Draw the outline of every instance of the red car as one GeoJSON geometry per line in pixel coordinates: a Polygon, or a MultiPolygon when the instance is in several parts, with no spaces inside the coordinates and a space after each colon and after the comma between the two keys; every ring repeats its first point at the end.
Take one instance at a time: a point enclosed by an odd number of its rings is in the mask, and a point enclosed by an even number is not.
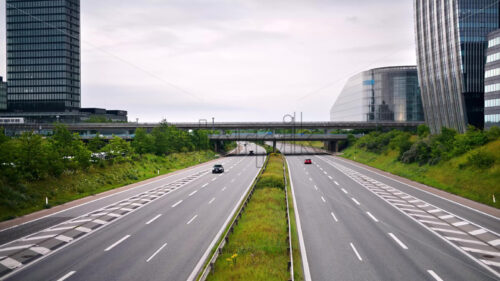
{"type": "Polygon", "coordinates": [[[312,163],[311,159],[305,159],[304,164],[312,164],[312,163]]]}

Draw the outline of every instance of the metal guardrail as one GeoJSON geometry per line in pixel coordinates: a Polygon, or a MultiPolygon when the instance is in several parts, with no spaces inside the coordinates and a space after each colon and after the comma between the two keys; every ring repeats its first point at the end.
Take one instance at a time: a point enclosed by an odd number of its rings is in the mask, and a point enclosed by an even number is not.
{"type": "Polygon", "coordinates": [[[287,185],[288,185],[287,181],[286,170],[286,163],[283,154],[281,154],[282,159],[283,163],[283,173],[285,186],[285,190],[287,211],[287,224],[288,232],[287,239],[289,244],[288,248],[289,256],[289,261],[288,268],[290,272],[290,279],[288,280],[294,281],[294,277],[293,256],[292,242],[291,229],[290,216],[289,207],[288,190],[287,185]]]}
{"type": "Polygon", "coordinates": [[[208,261],[203,269],[197,276],[195,280],[205,281],[208,276],[214,268],[215,263],[220,254],[222,254],[222,250],[229,240],[229,235],[234,232],[234,228],[238,223],[240,218],[248,203],[253,195],[255,188],[261,177],[261,176],[267,167],[269,159],[269,157],[266,157],[266,160],[255,180],[246,196],[245,200],[241,204],[238,211],[234,216],[232,221],[228,229],[228,230],[220,241],[211,257],[208,261]]]}

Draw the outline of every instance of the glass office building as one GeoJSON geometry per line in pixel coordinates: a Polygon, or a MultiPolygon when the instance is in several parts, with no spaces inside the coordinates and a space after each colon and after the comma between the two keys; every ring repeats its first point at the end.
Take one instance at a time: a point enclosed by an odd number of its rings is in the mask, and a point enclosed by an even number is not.
{"type": "Polygon", "coordinates": [[[487,129],[493,126],[500,126],[500,29],[492,32],[488,35],[488,45],[485,70],[485,101],[484,105],[485,107],[484,111],[485,128],[487,129]]]}
{"type": "Polygon", "coordinates": [[[8,110],[15,113],[28,112],[65,112],[71,116],[70,112],[77,112],[80,107],[80,0],[6,0],[7,39],[7,79],[9,84],[8,91],[8,110]]]}
{"type": "Polygon", "coordinates": [[[0,76],[0,111],[5,111],[7,108],[7,83],[3,81],[3,77],[0,76]]]}
{"type": "Polygon", "coordinates": [[[343,89],[330,111],[330,117],[331,121],[360,121],[364,122],[375,121],[424,121],[423,109],[420,94],[417,71],[416,66],[398,66],[392,67],[377,68],[362,72],[350,78],[343,89]]]}
{"type": "Polygon", "coordinates": [[[440,131],[442,127],[454,128],[463,133],[469,123],[481,129],[484,125],[484,75],[486,58],[487,34],[499,27],[499,0],[414,0],[414,8],[417,60],[421,91],[426,120],[432,132],[436,133],[440,131]]]}

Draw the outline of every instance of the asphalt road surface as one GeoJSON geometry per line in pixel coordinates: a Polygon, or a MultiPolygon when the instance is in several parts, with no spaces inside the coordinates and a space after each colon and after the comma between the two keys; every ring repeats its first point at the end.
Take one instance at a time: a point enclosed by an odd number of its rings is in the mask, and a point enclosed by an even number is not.
{"type": "MultiPolygon", "coordinates": [[[[287,160],[289,164],[295,198],[301,226],[302,245],[305,249],[306,276],[314,280],[500,280],[499,219],[470,209],[375,173],[366,170],[355,164],[349,163],[339,158],[325,155],[309,156],[298,156],[288,155],[287,160]],[[313,165],[304,165],[304,158],[311,158],[313,165]]],[[[281,151],[295,152],[289,145],[280,144],[281,151]]]]}
{"type": "MultiPolygon", "coordinates": [[[[212,163],[189,169],[170,177],[154,182],[29,223],[1,232],[0,237],[4,244],[0,246],[0,279],[15,280],[188,280],[201,265],[200,261],[210,250],[215,238],[229,220],[230,214],[234,211],[255,178],[264,160],[263,156],[251,156],[246,155],[221,158],[217,163],[222,163],[225,168],[225,174],[211,174],[212,163]]],[[[257,153],[264,152],[262,148],[253,148],[257,153]]]]}

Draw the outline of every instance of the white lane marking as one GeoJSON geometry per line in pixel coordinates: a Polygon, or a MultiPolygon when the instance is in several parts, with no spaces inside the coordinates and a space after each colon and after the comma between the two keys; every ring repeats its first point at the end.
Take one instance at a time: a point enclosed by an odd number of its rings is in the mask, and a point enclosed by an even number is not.
{"type": "Polygon", "coordinates": [[[225,191],[227,187],[223,187],[221,191],[225,191]]]}
{"type": "Polygon", "coordinates": [[[33,244],[28,244],[26,245],[16,246],[4,248],[0,249],[0,252],[4,251],[8,251],[24,249],[29,248],[35,245],[33,244]]]}
{"type": "Polygon", "coordinates": [[[392,205],[400,206],[407,207],[413,207],[414,209],[414,206],[413,205],[398,203],[392,203],[392,205]]]}
{"type": "Polygon", "coordinates": [[[322,195],[321,198],[324,203],[326,203],[326,201],[324,197],[322,195]]]}
{"type": "Polygon", "coordinates": [[[195,215],[194,217],[189,220],[186,224],[188,225],[196,219],[198,215],[195,215]]]}
{"type": "Polygon", "coordinates": [[[443,281],[443,279],[442,279],[432,270],[427,270],[428,273],[437,281],[443,281]]]}
{"type": "Polygon", "coordinates": [[[196,190],[192,192],[188,195],[189,197],[197,193],[199,191],[197,190],[196,190]]]}
{"type": "Polygon", "coordinates": [[[231,183],[235,181],[235,179],[233,179],[232,178],[231,183]]]}
{"type": "Polygon", "coordinates": [[[208,204],[211,204],[216,198],[215,197],[211,199],[208,204]]]}
{"type": "Polygon", "coordinates": [[[422,223],[425,223],[438,225],[449,226],[449,224],[437,221],[423,220],[419,219],[418,221],[422,223]]]}
{"type": "Polygon", "coordinates": [[[459,221],[461,222],[457,222],[452,224],[454,226],[458,226],[456,227],[460,226],[463,226],[469,224],[469,222],[463,221],[459,221]]]}
{"type": "Polygon", "coordinates": [[[312,181],[312,178],[309,178],[310,181],[312,181]]]}
{"type": "Polygon", "coordinates": [[[455,217],[452,215],[443,215],[445,216],[441,216],[438,218],[443,219],[449,219],[455,217]]]}
{"type": "Polygon", "coordinates": [[[177,202],[173,205],[172,204],[172,208],[176,207],[177,206],[183,202],[183,200],[180,200],[177,202]]]}
{"type": "Polygon", "coordinates": [[[214,178],[210,181],[214,181],[218,178],[214,178]]]}
{"type": "Polygon", "coordinates": [[[427,212],[420,210],[416,209],[404,208],[400,208],[401,210],[410,212],[425,213],[427,212]]]}
{"type": "Polygon", "coordinates": [[[166,245],[167,247],[167,243],[165,243],[146,260],[146,262],[148,262],[154,258],[166,245]]]}
{"type": "Polygon", "coordinates": [[[346,189],[342,188],[341,190],[346,194],[348,194],[348,191],[346,189]]]}
{"type": "Polygon", "coordinates": [[[483,234],[487,232],[485,229],[476,229],[478,230],[470,231],[469,234],[474,235],[478,235],[483,234]]]}
{"type": "Polygon", "coordinates": [[[46,239],[51,238],[56,236],[56,234],[51,234],[53,235],[49,235],[37,236],[29,237],[21,239],[21,241],[29,241],[42,239],[46,239]]]}
{"type": "Polygon", "coordinates": [[[75,230],[83,232],[88,233],[92,231],[92,229],[85,227],[79,227],[75,228],[75,230]]]}
{"type": "Polygon", "coordinates": [[[315,184],[314,186],[315,190],[318,190],[318,188],[315,184]]]}
{"type": "Polygon", "coordinates": [[[6,267],[10,269],[14,269],[22,266],[22,263],[18,262],[18,261],[8,257],[5,259],[0,261],[0,265],[1,264],[6,267]]]}
{"type": "Polygon", "coordinates": [[[392,203],[392,202],[403,203],[407,203],[407,201],[396,199],[385,199],[388,201],[392,203]]]}
{"type": "Polygon", "coordinates": [[[59,235],[54,238],[67,243],[73,240],[73,239],[74,238],[63,235],[59,235]]]}
{"type": "MultiPolygon", "coordinates": [[[[288,171],[290,182],[293,200],[294,210],[296,220],[299,243],[300,250],[302,254],[301,255],[305,281],[310,281],[312,280],[311,276],[310,269],[307,257],[306,249],[304,240],[304,236],[302,230],[300,217],[298,209],[294,186],[292,178],[291,168],[289,168],[288,171]]],[[[287,158],[285,158],[288,167],[291,167],[287,158]]],[[[194,279],[188,280],[190,281],[194,279]]]]}
{"type": "Polygon", "coordinates": [[[407,214],[414,217],[417,217],[431,219],[435,219],[435,217],[427,215],[417,214],[409,213],[411,214],[407,214]]]}
{"type": "Polygon", "coordinates": [[[97,219],[93,220],[92,222],[103,225],[108,223],[108,222],[103,220],[97,219]]]}
{"type": "Polygon", "coordinates": [[[324,173],[326,176],[328,174],[325,170],[324,173]]]}
{"type": "Polygon", "coordinates": [[[33,251],[42,255],[45,255],[51,251],[47,248],[43,247],[31,247],[33,248],[29,248],[29,250],[33,251]]]}
{"type": "Polygon", "coordinates": [[[76,226],[65,226],[67,227],[63,227],[51,228],[43,230],[43,232],[57,231],[62,230],[67,230],[72,229],[76,226]]]}
{"type": "Polygon", "coordinates": [[[399,246],[406,250],[409,248],[403,243],[392,233],[388,233],[394,241],[398,244],[399,244],[399,246]]]}
{"type": "Polygon", "coordinates": [[[339,183],[336,181],[333,182],[338,186],[339,186],[339,183]]]}
{"type": "Polygon", "coordinates": [[[360,203],[354,198],[350,198],[358,205],[360,205],[360,203]]]}
{"type": "Polygon", "coordinates": [[[202,185],[201,189],[202,188],[203,188],[209,185],[208,184],[207,182],[206,184],[202,185]]]}
{"type": "Polygon", "coordinates": [[[130,208],[129,208],[121,208],[119,209],[125,211],[130,212],[134,210],[130,208]]]}
{"type": "Polygon", "coordinates": [[[145,223],[147,225],[151,224],[153,222],[161,216],[163,215],[161,214],[159,214],[153,218],[145,223]]]}
{"type": "Polygon", "coordinates": [[[369,212],[366,212],[369,217],[376,222],[379,222],[378,219],[369,212]]]}
{"type": "Polygon", "coordinates": [[[486,251],[474,248],[465,247],[461,247],[462,249],[466,251],[471,252],[487,255],[497,256],[500,257],[500,253],[498,252],[496,252],[486,251]]]}
{"type": "Polygon", "coordinates": [[[500,239],[496,239],[496,240],[489,241],[488,243],[493,246],[499,246],[500,244],[500,239]]]}
{"type": "Polygon", "coordinates": [[[332,180],[334,179],[330,176],[327,177],[331,180],[332,180]]]}
{"type": "Polygon", "coordinates": [[[125,236],[110,246],[103,251],[108,251],[112,249],[119,244],[130,237],[130,235],[127,235],[125,236]]]}
{"type": "Polygon", "coordinates": [[[92,219],[80,219],[82,220],[78,220],[65,222],[65,224],[76,223],[80,223],[92,221],[92,219]]]}
{"type": "Polygon", "coordinates": [[[58,279],[57,281],[63,281],[70,277],[77,272],[75,271],[71,271],[69,272],[65,275],[58,279]]]}
{"type": "Polygon", "coordinates": [[[484,245],[486,244],[480,241],[467,239],[463,239],[454,237],[449,237],[445,236],[445,238],[451,241],[454,241],[467,243],[480,245],[484,245]]]}
{"type": "Polygon", "coordinates": [[[335,221],[336,222],[338,222],[338,220],[333,212],[331,212],[331,215],[335,221]]]}
{"type": "Polygon", "coordinates": [[[359,260],[362,261],[362,259],[360,255],[357,250],[353,244],[354,243],[350,243],[350,245],[352,249],[356,255],[359,260]]]}
{"type": "Polygon", "coordinates": [[[430,213],[435,213],[443,211],[440,209],[435,209],[427,211],[430,213]]]}
{"type": "Polygon", "coordinates": [[[497,266],[495,267],[500,267],[500,262],[496,262],[487,260],[481,259],[482,262],[488,265],[497,266]]]}
{"type": "Polygon", "coordinates": [[[432,230],[440,232],[452,233],[455,234],[465,235],[467,234],[461,231],[458,231],[449,229],[439,228],[431,227],[432,230]]]}

